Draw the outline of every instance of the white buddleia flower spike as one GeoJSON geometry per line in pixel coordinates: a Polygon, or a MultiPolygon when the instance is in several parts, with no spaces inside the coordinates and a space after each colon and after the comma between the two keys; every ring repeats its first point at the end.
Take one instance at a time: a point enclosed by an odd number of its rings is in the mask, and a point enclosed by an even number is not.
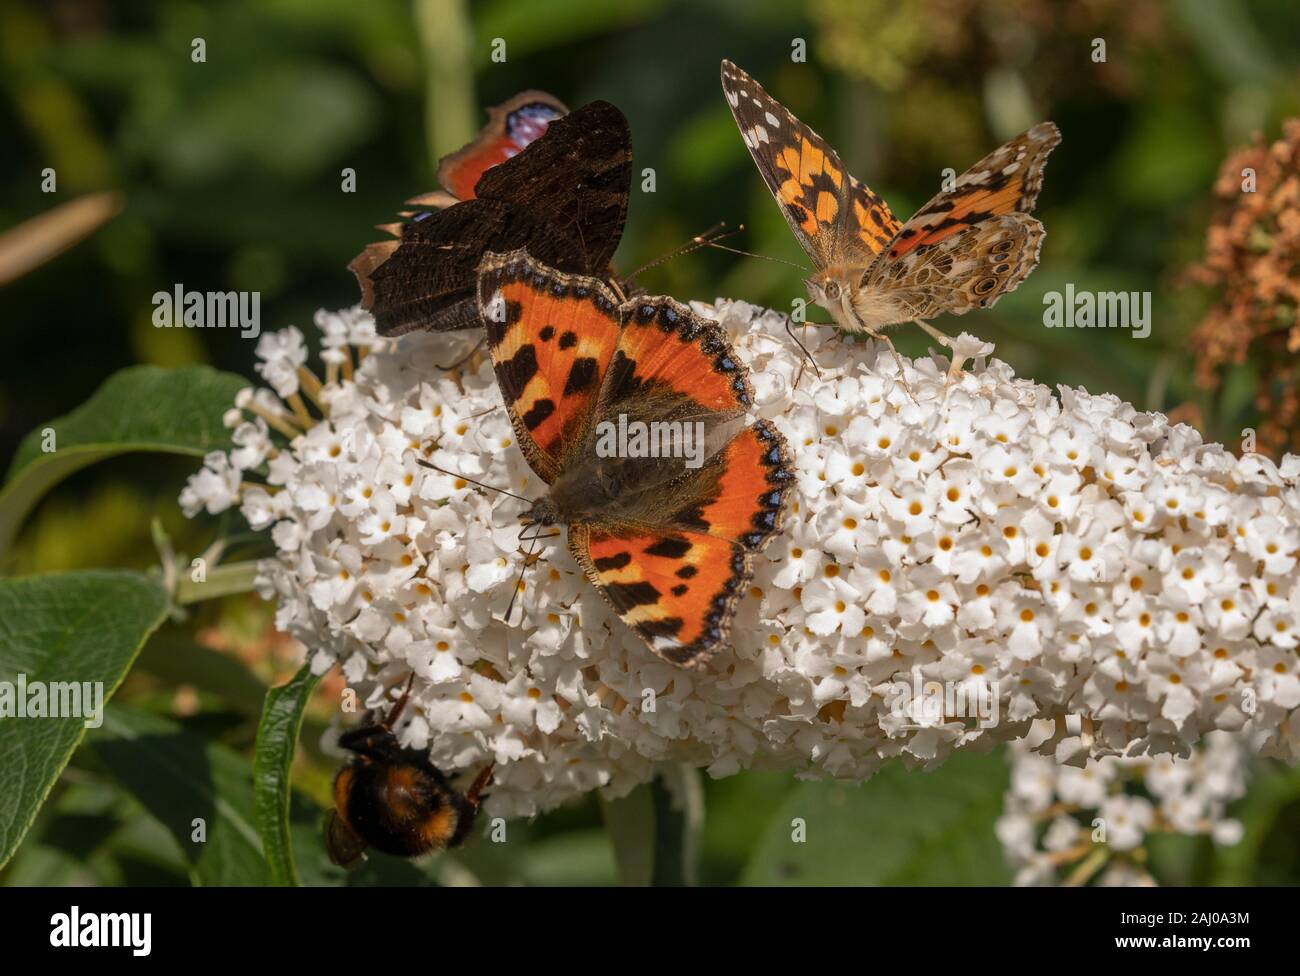
{"type": "MultiPolygon", "coordinates": [[[[322,385],[301,364],[300,336],[263,337],[264,373],[288,402],[265,390],[240,394],[235,454],[207,460],[181,496],[189,514],[240,505],[251,524],[269,526],[279,555],[263,564],[259,589],[277,603],[277,624],[307,645],[317,671],[336,664],[377,703],[380,687],[415,673],[406,737],[448,772],[497,762],[489,813],[531,816],[599,786],[615,797],[648,780],[659,761],[690,762],[720,777],[749,767],[784,768],[805,777],[867,778],[896,755],[912,766],[937,767],[956,749],[1022,738],[1034,719],[1052,719],[1052,734],[1034,743],[1041,756],[1080,767],[1104,755],[1188,756],[1211,730],[1238,731],[1254,751],[1295,762],[1300,752],[1300,573],[1300,459],[1237,458],[1187,428],[1108,396],[1019,379],[977,339],[954,340],[970,371],[951,374],[933,357],[903,362],[906,386],[890,353],[810,327],[799,334],[819,366],[806,364],[779,314],[733,300],[695,308],[720,322],[751,369],[757,409],[787,436],[797,477],[782,533],[757,560],[726,648],[698,671],[684,672],[660,660],[608,608],[557,537],[525,572],[509,623],[503,619],[524,559],[518,517],[526,503],[476,487],[477,481],[532,498],[546,490],[521,455],[490,366],[481,353],[451,374],[437,367],[463,358],[474,343],[468,334],[378,339],[365,312],[319,313],[326,368],[322,385]],[[307,424],[299,385],[323,418],[307,424]]],[[[1132,837],[1146,822],[1141,806],[1121,812],[1132,837]]]]}
{"type": "Polygon", "coordinates": [[[1247,743],[1241,734],[1212,731],[1183,758],[1167,755],[1136,758],[1109,757],[1085,762],[1082,768],[1061,765],[1031,748],[1035,743],[1052,737],[1051,723],[1038,723],[1027,738],[1010,747],[1011,781],[996,830],[1018,885],[1083,885],[1145,886],[1157,883],[1146,868],[1145,845],[1150,834],[1209,835],[1218,846],[1234,845],[1242,837],[1242,824],[1226,816],[1227,805],[1245,794],[1249,772],[1247,743]]]}

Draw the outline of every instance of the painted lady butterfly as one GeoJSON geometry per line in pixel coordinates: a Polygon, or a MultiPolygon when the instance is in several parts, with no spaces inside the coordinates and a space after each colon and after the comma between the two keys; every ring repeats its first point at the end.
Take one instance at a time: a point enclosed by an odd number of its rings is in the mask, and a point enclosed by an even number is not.
{"type": "Polygon", "coordinates": [[[369,246],[349,265],[361,284],[363,305],[373,313],[380,335],[398,335],[417,329],[446,332],[480,326],[474,295],[477,267],[484,253],[522,248],[564,272],[602,276],[610,274],[610,261],[622,235],[631,183],[631,135],[625,116],[609,102],[594,102],[566,115],[547,118],[548,112],[559,112],[563,105],[540,93],[525,93],[492,111],[493,121],[469,147],[443,160],[439,171],[444,187],[461,195],[476,168],[483,167],[468,200],[440,192],[414,201],[443,208],[414,212],[406,223],[384,227],[399,238],[369,246]],[[512,156],[510,146],[535,138],[512,156]],[[526,95],[533,100],[515,106],[526,95]],[[545,119],[545,132],[536,135],[545,119]]]}
{"type": "Polygon", "coordinates": [[[527,525],[567,525],[569,547],[588,578],[655,653],[680,666],[698,665],[726,640],[737,602],[751,577],[753,558],[779,529],[793,474],[784,437],[767,420],[745,424],[753,396],[747,372],[721,328],[668,297],[638,297],[626,302],[600,279],[558,272],[520,251],[485,256],[478,278],[478,302],[498,383],[527,462],[550,489],[523,517],[527,525]],[[702,445],[695,461],[666,452],[632,458],[599,450],[598,431],[619,424],[665,429],[696,423],[702,445]]]}
{"type": "Polygon", "coordinates": [[[1054,122],[1042,122],[989,154],[957,178],[953,187],[938,194],[905,223],[900,223],[883,200],[846,171],[832,148],[772,97],[744,71],[724,59],[721,71],[722,87],[747,147],[797,239],[818,269],[805,283],[815,302],[828,310],[839,327],[890,341],[879,333],[888,326],[914,321],[945,347],[952,341],[924,321],[943,312],[958,315],[994,304],[999,297],[1015,289],[1036,266],[1045,228],[1029,214],[1040,190],[1046,158],[1061,139],[1054,122]]]}

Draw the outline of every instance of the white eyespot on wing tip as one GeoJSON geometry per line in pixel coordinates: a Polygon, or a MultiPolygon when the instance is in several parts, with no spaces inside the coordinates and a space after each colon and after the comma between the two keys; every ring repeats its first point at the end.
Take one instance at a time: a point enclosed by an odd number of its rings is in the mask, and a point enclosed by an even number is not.
{"type": "Polygon", "coordinates": [[[740,98],[738,92],[734,90],[729,90],[725,92],[728,103],[734,108],[738,106],[740,98]]]}
{"type": "Polygon", "coordinates": [[[765,127],[756,125],[751,130],[753,138],[756,144],[760,142],[765,143],[771,142],[765,127]]]}
{"type": "Polygon", "coordinates": [[[780,125],[779,120],[769,111],[765,111],[765,119],[769,126],[770,126],[774,129],[779,129],[780,125]]]}

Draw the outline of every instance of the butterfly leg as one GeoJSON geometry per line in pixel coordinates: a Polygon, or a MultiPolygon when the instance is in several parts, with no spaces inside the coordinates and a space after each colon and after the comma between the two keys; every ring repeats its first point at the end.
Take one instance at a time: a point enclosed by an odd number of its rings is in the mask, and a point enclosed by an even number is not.
{"type": "Polygon", "coordinates": [[[950,337],[936,329],[928,323],[917,318],[914,323],[943,346],[951,349],[953,341],[950,337]]]}
{"type": "Polygon", "coordinates": [[[870,329],[865,329],[866,333],[874,339],[884,342],[888,347],[897,365],[899,381],[908,395],[913,401],[918,402],[906,378],[904,363],[891,339],[883,333],[870,329]]]}
{"type": "Polygon", "coordinates": [[[464,356],[451,364],[445,365],[434,364],[436,369],[447,371],[451,371],[456,369],[463,365],[480,349],[483,344],[484,340],[480,340],[474,344],[464,356]]]}
{"type": "Polygon", "coordinates": [[[950,351],[950,365],[947,376],[946,385],[950,386],[963,374],[962,363],[955,354],[952,338],[939,331],[928,323],[917,318],[914,323],[941,345],[950,351]]]}

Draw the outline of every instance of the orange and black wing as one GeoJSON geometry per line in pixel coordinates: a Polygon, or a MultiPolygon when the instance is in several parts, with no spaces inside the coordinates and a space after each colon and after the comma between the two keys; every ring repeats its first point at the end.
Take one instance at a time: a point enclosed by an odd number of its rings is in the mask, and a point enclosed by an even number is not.
{"type": "Polygon", "coordinates": [[[686,666],[702,661],[726,639],[737,601],[752,574],[752,558],[779,528],[793,476],[784,439],[768,421],[745,425],[744,413],[753,403],[747,371],[721,328],[668,298],[645,298],[626,302],[621,311],[623,330],[603,384],[595,423],[691,424],[699,426],[696,443],[708,446],[694,457],[695,467],[682,458],[604,462],[622,491],[616,505],[601,518],[569,526],[570,547],[585,572],[623,618],[661,657],[686,666]]]}
{"type": "Polygon", "coordinates": [[[702,662],[727,638],[735,605],[751,575],[750,556],[743,548],[707,535],[581,524],[569,526],[569,548],[589,579],[607,599],[624,622],[642,637],[653,651],[672,663],[689,666],[702,662]]]}
{"type": "Polygon", "coordinates": [[[745,144],[798,241],[819,269],[837,266],[866,267],[893,239],[901,225],[883,199],[847,173],[835,151],[814,131],[798,119],[739,67],[724,59],[721,72],[723,90],[745,144]]]}
{"type": "Polygon", "coordinates": [[[710,459],[702,473],[665,487],[666,503],[650,523],[599,523],[570,525],[568,545],[589,579],[599,589],[623,619],[657,654],[678,665],[691,666],[701,663],[727,641],[736,605],[752,576],[752,559],[779,529],[793,476],[783,437],[764,420],[746,428],[710,459]]]}
{"type": "Polygon", "coordinates": [[[896,260],[923,246],[932,246],[992,218],[1017,213],[1027,214],[1032,211],[1041,188],[1047,157],[1061,141],[1059,129],[1051,121],[1038,124],[987,155],[960,175],[951,189],[940,192],[902,226],[882,260],[896,260]]]}
{"type": "Polygon", "coordinates": [[[627,302],[618,310],[622,326],[618,347],[601,392],[600,415],[612,417],[622,413],[643,421],[674,419],[683,410],[698,418],[738,415],[752,406],[753,393],[747,368],[735,353],[724,330],[715,322],[696,315],[686,306],[666,297],[642,297],[627,302]]]}
{"type": "Polygon", "coordinates": [[[484,258],[478,273],[478,312],[486,328],[488,344],[500,390],[528,463],[545,482],[552,483],[569,463],[579,445],[584,444],[604,375],[618,345],[621,327],[617,297],[598,279],[565,274],[534,260],[523,251],[501,255],[489,254],[484,258]]]}

